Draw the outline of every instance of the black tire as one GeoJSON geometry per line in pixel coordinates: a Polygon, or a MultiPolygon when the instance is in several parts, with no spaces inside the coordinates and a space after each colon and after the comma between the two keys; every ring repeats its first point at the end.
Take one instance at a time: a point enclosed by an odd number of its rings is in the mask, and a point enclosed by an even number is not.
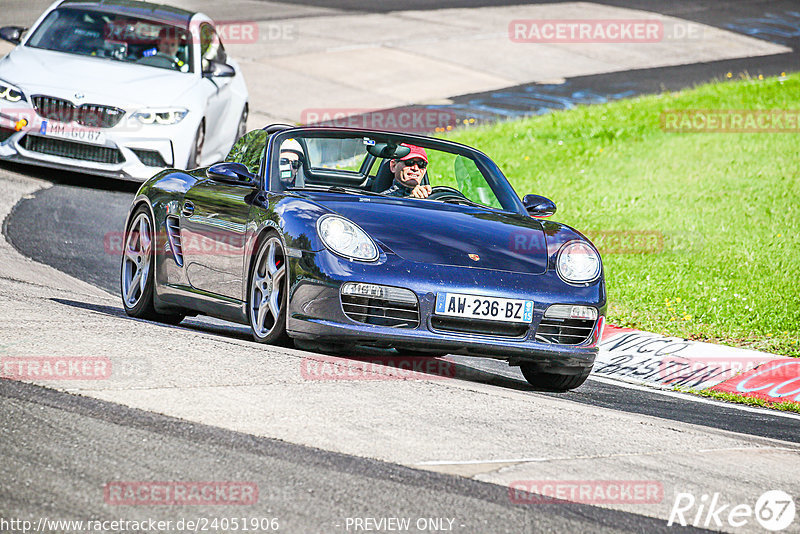
{"type": "Polygon", "coordinates": [[[198,127],[190,152],[190,154],[186,165],[186,169],[189,170],[197,168],[200,166],[202,152],[205,139],[205,121],[203,119],[198,127]]]}
{"type": "Polygon", "coordinates": [[[246,103],[243,109],[241,117],[239,123],[237,127],[237,133],[235,138],[234,143],[247,133],[247,120],[249,113],[249,107],[247,103],[246,103]]]}
{"type": "Polygon", "coordinates": [[[521,363],[520,368],[528,383],[536,388],[559,392],[565,392],[577,388],[585,382],[591,372],[591,367],[585,369],[577,374],[567,375],[543,372],[534,364],[521,363]]]}
{"type": "Polygon", "coordinates": [[[276,232],[269,232],[259,240],[254,259],[250,266],[248,280],[247,314],[252,336],[258,343],[287,345],[290,341],[286,331],[286,320],[288,296],[288,261],[280,238],[276,232]],[[273,272],[265,262],[272,262],[272,266],[277,272],[273,272]],[[278,307],[277,315],[273,312],[276,306],[278,307]],[[270,256],[270,247],[275,252],[270,256]],[[265,292],[270,294],[265,298],[265,292]]]}
{"type": "Polygon", "coordinates": [[[141,205],[133,214],[125,231],[123,242],[123,251],[120,269],[120,286],[123,305],[127,315],[137,318],[164,322],[170,324],[179,324],[185,316],[178,314],[161,314],[155,310],[153,300],[155,268],[156,231],[149,210],[146,205],[141,205]]]}

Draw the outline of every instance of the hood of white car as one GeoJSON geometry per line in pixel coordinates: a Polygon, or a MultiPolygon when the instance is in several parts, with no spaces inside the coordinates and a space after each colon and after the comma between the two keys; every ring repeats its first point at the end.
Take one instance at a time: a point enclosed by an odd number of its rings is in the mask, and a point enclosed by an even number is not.
{"type": "Polygon", "coordinates": [[[40,94],[64,98],[78,104],[86,103],[115,106],[129,111],[141,107],[168,107],[180,102],[180,97],[201,80],[199,75],[93,57],[89,57],[19,46],[0,61],[0,78],[19,87],[26,95],[40,94]],[[77,99],[75,93],[83,94],[83,99],[77,99]]]}

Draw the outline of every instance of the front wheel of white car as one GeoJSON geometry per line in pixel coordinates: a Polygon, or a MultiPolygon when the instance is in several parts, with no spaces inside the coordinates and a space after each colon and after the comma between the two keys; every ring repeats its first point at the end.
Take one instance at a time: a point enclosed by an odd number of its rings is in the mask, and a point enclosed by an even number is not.
{"type": "Polygon", "coordinates": [[[198,168],[201,164],[201,158],[205,137],[205,121],[203,120],[198,127],[193,144],[192,145],[186,167],[186,169],[193,169],[198,168]]]}
{"type": "Polygon", "coordinates": [[[247,121],[249,113],[249,108],[248,104],[245,104],[240,119],[237,129],[236,137],[234,143],[246,134],[247,130],[247,121]]]}

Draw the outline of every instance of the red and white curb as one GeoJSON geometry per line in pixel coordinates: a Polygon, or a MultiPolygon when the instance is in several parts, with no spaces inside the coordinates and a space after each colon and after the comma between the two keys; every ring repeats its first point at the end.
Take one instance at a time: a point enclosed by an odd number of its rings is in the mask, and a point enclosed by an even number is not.
{"type": "Polygon", "coordinates": [[[800,358],[785,357],[761,352],[689,340],[607,325],[600,344],[592,375],[637,384],[666,389],[680,387],[701,390],[713,390],[757,397],[773,402],[800,402],[800,358]]]}

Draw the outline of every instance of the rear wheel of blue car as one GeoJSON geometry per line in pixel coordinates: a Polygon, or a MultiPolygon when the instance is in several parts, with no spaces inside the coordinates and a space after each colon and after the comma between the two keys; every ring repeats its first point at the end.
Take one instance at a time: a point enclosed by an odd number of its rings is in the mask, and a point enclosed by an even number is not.
{"type": "Polygon", "coordinates": [[[568,375],[551,373],[541,371],[539,365],[527,363],[521,363],[520,368],[523,375],[531,386],[538,388],[552,391],[563,392],[577,388],[585,382],[589,375],[591,368],[584,369],[577,374],[568,375]]]}
{"type": "Polygon", "coordinates": [[[280,238],[275,233],[270,233],[259,243],[255,257],[256,258],[251,267],[248,295],[248,316],[252,334],[257,342],[273,344],[287,341],[286,328],[287,278],[287,269],[285,252],[280,238]]]}
{"type": "Polygon", "coordinates": [[[124,245],[121,268],[121,291],[124,307],[127,314],[133,317],[175,324],[180,322],[185,316],[176,314],[164,314],[156,312],[153,301],[155,262],[155,250],[156,246],[154,227],[148,208],[143,204],[135,211],[127,228],[123,241],[124,245]]]}

